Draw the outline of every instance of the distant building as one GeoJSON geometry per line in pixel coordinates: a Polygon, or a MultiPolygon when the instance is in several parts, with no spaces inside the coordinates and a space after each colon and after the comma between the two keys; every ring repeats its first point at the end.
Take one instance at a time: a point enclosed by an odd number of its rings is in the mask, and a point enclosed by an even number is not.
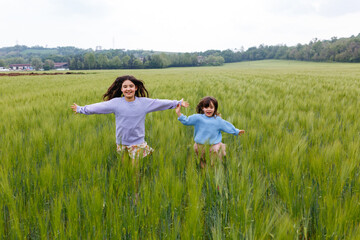
{"type": "Polygon", "coordinates": [[[57,63],[54,63],[54,68],[57,70],[64,70],[69,69],[68,63],[66,62],[61,62],[57,63]]]}
{"type": "Polygon", "coordinates": [[[197,56],[197,62],[199,63],[203,63],[205,59],[203,56],[197,56]]]}
{"type": "MultiPolygon", "coordinates": [[[[35,70],[35,68],[30,65],[32,64],[10,64],[9,67],[10,70],[35,70]]],[[[58,63],[54,63],[54,69],[59,70],[68,70],[69,68],[69,66],[67,62],[56,62],[58,63]]]]}
{"type": "Polygon", "coordinates": [[[9,67],[11,70],[33,70],[32,66],[30,65],[32,64],[10,64],[9,67]]]}

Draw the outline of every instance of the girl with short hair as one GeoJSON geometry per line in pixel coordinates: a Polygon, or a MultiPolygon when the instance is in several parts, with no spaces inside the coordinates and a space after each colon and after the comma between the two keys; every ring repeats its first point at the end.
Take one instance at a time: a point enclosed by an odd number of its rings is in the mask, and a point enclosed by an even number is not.
{"type": "Polygon", "coordinates": [[[204,157],[206,144],[210,145],[210,154],[217,156],[221,159],[226,155],[226,145],[220,141],[222,141],[222,136],[221,132],[224,132],[235,135],[242,135],[246,131],[237,129],[229,122],[221,118],[220,114],[217,112],[218,106],[218,101],[214,97],[208,96],[201,99],[196,108],[197,114],[192,115],[188,117],[181,113],[181,105],[179,104],[176,109],[176,112],[178,116],[178,120],[185,125],[194,125],[194,142],[195,140],[194,149],[198,156],[200,151],[201,166],[204,167],[206,162],[204,157]]]}

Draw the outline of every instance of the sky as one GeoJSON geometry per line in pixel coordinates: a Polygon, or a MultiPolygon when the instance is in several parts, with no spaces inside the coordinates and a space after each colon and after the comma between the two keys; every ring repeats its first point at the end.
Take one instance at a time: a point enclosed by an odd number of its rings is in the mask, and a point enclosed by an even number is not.
{"type": "Polygon", "coordinates": [[[360,34],[360,0],[172,0],[38,0],[0,0],[0,47],[8,47],[17,45],[38,46],[52,48],[70,46],[85,49],[100,47],[105,49],[148,50],[172,52],[193,52],[211,50],[242,49],[264,45],[281,45],[294,46],[299,43],[306,44],[316,38],[320,40],[329,40],[333,37],[342,38],[360,34]]]}

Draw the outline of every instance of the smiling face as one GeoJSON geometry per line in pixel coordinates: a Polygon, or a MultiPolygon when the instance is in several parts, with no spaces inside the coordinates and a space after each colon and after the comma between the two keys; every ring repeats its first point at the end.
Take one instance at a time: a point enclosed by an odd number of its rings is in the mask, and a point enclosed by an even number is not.
{"type": "Polygon", "coordinates": [[[207,117],[212,117],[214,115],[215,107],[213,103],[211,101],[207,107],[203,107],[202,109],[204,113],[207,117]]]}
{"type": "Polygon", "coordinates": [[[126,80],[122,83],[121,90],[124,95],[126,101],[131,101],[135,100],[135,95],[137,88],[137,87],[133,82],[129,80],[126,80]]]}
{"type": "Polygon", "coordinates": [[[208,117],[212,117],[217,115],[219,114],[217,111],[218,107],[218,103],[216,99],[214,97],[208,96],[201,99],[201,100],[196,107],[196,112],[200,114],[204,114],[208,117]]]}

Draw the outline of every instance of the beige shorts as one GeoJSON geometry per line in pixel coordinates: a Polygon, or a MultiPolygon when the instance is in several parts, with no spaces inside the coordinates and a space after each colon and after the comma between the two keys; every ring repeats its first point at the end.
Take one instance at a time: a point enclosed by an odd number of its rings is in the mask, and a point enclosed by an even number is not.
{"type": "Polygon", "coordinates": [[[148,146],[146,142],[145,142],[141,144],[126,146],[128,145],[117,145],[117,151],[119,154],[124,152],[125,151],[129,153],[130,158],[134,159],[138,159],[143,158],[153,153],[154,149],[153,149],[149,146],[148,146]]]}
{"type": "MultiPolygon", "coordinates": [[[[226,145],[224,143],[220,142],[221,143],[210,145],[209,149],[210,153],[217,153],[220,157],[225,156],[226,156],[226,145]]],[[[202,158],[205,152],[205,145],[196,143],[194,145],[194,150],[196,154],[199,154],[199,151],[201,151],[201,156],[202,158]]]]}

